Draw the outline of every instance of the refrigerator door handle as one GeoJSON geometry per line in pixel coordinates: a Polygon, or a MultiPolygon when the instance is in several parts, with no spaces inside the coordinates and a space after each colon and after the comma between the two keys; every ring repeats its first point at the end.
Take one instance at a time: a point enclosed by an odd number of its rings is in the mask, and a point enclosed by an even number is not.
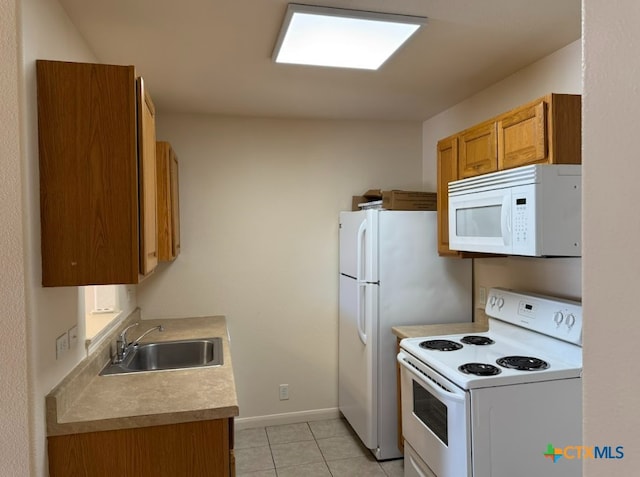
{"type": "Polygon", "coordinates": [[[357,281],[358,289],[357,305],[356,314],[357,312],[356,321],[356,325],[357,331],[359,338],[363,345],[367,346],[367,338],[365,324],[365,317],[364,296],[366,292],[366,282],[357,281]]]}
{"type": "Polygon", "coordinates": [[[365,219],[360,225],[357,234],[356,264],[356,279],[360,285],[361,280],[362,282],[364,255],[364,249],[363,245],[367,228],[367,220],[365,219]]]}

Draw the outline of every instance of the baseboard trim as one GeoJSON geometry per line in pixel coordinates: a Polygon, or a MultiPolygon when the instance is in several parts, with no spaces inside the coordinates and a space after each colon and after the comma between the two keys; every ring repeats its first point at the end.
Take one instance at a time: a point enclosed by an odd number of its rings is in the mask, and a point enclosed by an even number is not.
{"type": "Polygon", "coordinates": [[[292,424],[302,422],[332,419],[336,419],[342,417],[338,408],[328,408],[326,409],[311,410],[261,416],[241,418],[235,418],[235,429],[238,430],[279,425],[292,424]]]}

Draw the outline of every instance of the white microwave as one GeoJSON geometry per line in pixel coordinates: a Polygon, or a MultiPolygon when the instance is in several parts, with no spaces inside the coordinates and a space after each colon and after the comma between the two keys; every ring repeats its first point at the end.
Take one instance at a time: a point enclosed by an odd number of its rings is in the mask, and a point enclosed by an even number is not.
{"type": "Polygon", "coordinates": [[[455,181],[449,183],[449,241],[451,250],[527,256],[581,256],[581,165],[546,165],[525,166],[455,181]]]}

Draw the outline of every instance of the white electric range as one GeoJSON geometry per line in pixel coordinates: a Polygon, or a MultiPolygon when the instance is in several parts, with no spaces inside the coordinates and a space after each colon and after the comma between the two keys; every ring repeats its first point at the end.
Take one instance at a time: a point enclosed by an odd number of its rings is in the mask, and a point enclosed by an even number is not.
{"type": "Polygon", "coordinates": [[[403,339],[398,357],[401,367],[402,420],[405,443],[405,476],[468,477],[498,477],[581,476],[581,462],[544,457],[549,446],[581,445],[582,312],[580,303],[546,296],[495,288],[490,290],[485,310],[489,317],[489,331],[482,333],[403,339]]]}

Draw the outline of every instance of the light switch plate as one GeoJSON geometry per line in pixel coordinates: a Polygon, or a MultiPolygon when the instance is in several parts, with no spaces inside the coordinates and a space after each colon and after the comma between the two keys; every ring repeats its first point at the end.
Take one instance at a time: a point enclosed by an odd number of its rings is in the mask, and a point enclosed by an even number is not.
{"type": "Polygon", "coordinates": [[[56,339],[56,359],[57,359],[65,352],[69,349],[69,337],[68,332],[65,332],[56,339]]]}
{"type": "Polygon", "coordinates": [[[288,384],[280,384],[279,389],[279,399],[282,400],[288,400],[289,398],[289,389],[288,384]]]}
{"type": "Polygon", "coordinates": [[[478,304],[483,306],[486,305],[486,288],[484,287],[479,287],[479,302],[478,304]]]}
{"type": "Polygon", "coordinates": [[[68,331],[69,347],[70,349],[75,347],[77,343],[78,339],[78,330],[77,325],[76,325],[71,328],[68,331]]]}

